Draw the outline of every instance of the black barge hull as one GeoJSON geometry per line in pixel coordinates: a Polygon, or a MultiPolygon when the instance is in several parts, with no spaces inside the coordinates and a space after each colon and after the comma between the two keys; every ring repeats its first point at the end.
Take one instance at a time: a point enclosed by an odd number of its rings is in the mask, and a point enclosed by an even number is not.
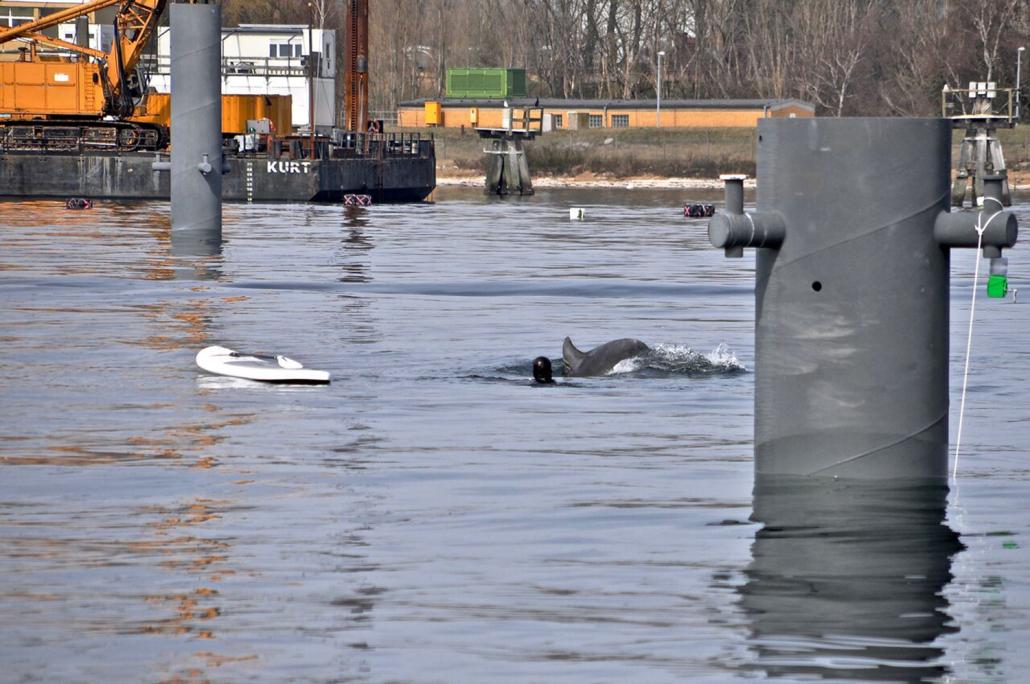
{"type": "MultiPolygon", "coordinates": [[[[297,160],[231,156],[226,158],[228,172],[223,176],[223,200],[236,202],[342,202],[346,194],[368,194],[377,202],[416,202],[424,200],[435,188],[435,154],[377,158],[362,157],[297,160]]],[[[73,197],[102,199],[169,200],[169,172],[153,170],[154,161],[168,161],[167,154],[143,153],[74,153],[0,152],[0,197],[67,199],[73,197]]]]}

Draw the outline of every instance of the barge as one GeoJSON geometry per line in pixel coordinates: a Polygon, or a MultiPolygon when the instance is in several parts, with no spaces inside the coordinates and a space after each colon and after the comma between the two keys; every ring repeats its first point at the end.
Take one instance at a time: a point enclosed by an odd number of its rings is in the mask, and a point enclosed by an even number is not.
{"type": "MultiPolygon", "coordinates": [[[[347,194],[369,195],[373,202],[420,202],[434,190],[436,182],[434,139],[407,133],[339,133],[331,138],[316,138],[312,146],[308,137],[276,140],[272,144],[250,145],[249,136],[239,136],[224,153],[223,200],[237,202],[342,202],[347,194]]],[[[92,199],[169,200],[171,175],[167,172],[168,151],[108,151],[93,149],[49,149],[38,141],[31,147],[0,143],[0,198],[56,198],[83,197],[92,199]]]]}

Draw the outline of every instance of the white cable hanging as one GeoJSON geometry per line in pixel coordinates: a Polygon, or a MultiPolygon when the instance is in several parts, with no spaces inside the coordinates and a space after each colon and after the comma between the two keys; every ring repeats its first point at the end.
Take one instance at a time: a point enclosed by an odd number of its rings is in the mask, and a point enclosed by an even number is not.
{"type": "Polygon", "coordinates": [[[956,444],[952,476],[952,481],[957,483],[957,474],[966,400],[975,311],[976,297],[980,265],[982,258],[981,252],[983,235],[992,220],[1004,211],[1004,206],[1000,201],[992,197],[986,197],[983,202],[992,201],[998,204],[1000,208],[988,218],[987,223],[981,223],[983,218],[983,209],[978,215],[977,223],[974,227],[978,236],[978,240],[975,255],[975,265],[970,310],[962,388],[959,419],[956,438],[956,444]]]}

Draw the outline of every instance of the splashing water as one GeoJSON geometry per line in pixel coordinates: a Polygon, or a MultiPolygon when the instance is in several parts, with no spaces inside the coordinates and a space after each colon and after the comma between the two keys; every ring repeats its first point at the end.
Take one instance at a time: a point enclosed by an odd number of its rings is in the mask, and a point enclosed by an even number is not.
{"type": "Polygon", "coordinates": [[[606,375],[617,375],[635,372],[647,366],[647,355],[643,355],[626,359],[617,363],[606,375]]]}
{"type": "MultiPolygon", "coordinates": [[[[720,344],[708,353],[699,352],[686,345],[664,344],[654,345],[648,353],[620,361],[606,376],[637,375],[643,377],[659,377],[683,375],[690,377],[726,377],[748,372],[747,368],[725,344],[720,344]]],[[[532,362],[520,360],[491,370],[469,375],[467,379],[478,381],[511,382],[515,381],[522,382],[532,377],[532,362]]],[[[563,374],[562,358],[551,359],[557,378],[563,374]]]]}
{"type": "Polygon", "coordinates": [[[654,346],[649,353],[622,361],[613,368],[609,375],[643,372],[650,374],[674,375],[681,374],[695,377],[719,375],[734,375],[748,370],[724,342],[708,353],[699,352],[686,345],[670,344],[661,343],[654,346]]]}

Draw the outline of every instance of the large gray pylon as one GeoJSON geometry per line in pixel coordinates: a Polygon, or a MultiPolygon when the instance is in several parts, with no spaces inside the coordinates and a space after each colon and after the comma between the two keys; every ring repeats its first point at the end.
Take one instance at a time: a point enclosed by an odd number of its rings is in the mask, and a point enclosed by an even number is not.
{"type": "Polygon", "coordinates": [[[173,243],[201,245],[212,245],[221,243],[222,136],[221,126],[221,5],[173,3],[170,8],[171,39],[171,197],[172,231],[173,243]]]}
{"type": "MultiPolygon", "coordinates": [[[[1016,219],[993,200],[980,211],[949,213],[951,123],[943,119],[818,119],[763,119],[758,130],[757,211],[746,215],[735,206],[713,218],[708,231],[713,244],[738,257],[741,247],[758,247],[756,273],[755,466],[757,475],[800,475],[870,479],[903,478],[947,479],[950,248],[977,246],[976,224],[994,217],[984,235],[984,256],[997,256],[1016,241],[1016,219]]],[[[736,201],[735,187],[727,196],[736,201]]]]}

